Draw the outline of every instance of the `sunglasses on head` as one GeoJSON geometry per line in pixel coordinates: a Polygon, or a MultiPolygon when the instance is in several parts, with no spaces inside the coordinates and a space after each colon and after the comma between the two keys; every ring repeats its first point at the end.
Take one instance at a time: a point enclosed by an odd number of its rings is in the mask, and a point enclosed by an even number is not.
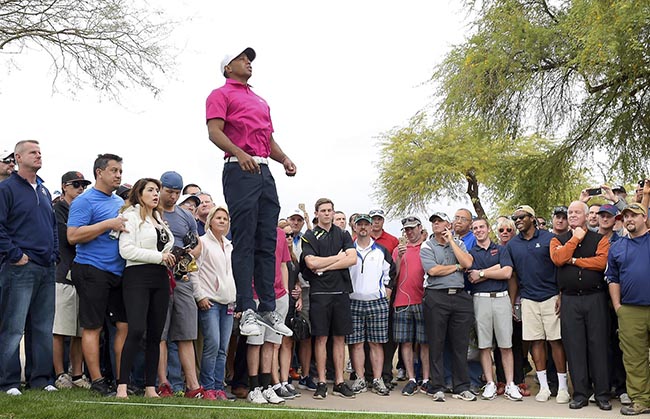
{"type": "Polygon", "coordinates": [[[524,215],[514,216],[514,215],[511,217],[514,222],[521,220],[529,216],[529,214],[522,214],[524,215]]]}
{"type": "Polygon", "coordinates": [[[88,186],[87,185],[85,182],[79,181],[70,181],[72,182],[68,182],[64,185],[69,186],[73,186],[71,187],[76,188],[83,187],[84,189],[88,186]]]}
{"type": "Polygon", "coordinates": [[[288,238],[292,238],[294,237],[294,233],[285,233],[285,237],[288,238]]]}
{"type": "Polygon", "coordinates": [[[9,158],[4,159],[3,158],[2,163],[6,164],[10,164],[15,163],[15,158],[11,157],[9,158]]]}
{"type": "Polygon", "coordinates": [[[402,219],[401,222],[403,224],[414,222],[419,222],[419,219],[415,217],[411,216],[412,217],[407,217],[402,219]]]}
{"type": "Polygon", "coordinates": [[[509,233],[513,231],[511,227],[510,229],[509,227],[507,228],[500,228],[498,229],[499,233],[503,233],[505,231],[509,232],[509,233]]]}

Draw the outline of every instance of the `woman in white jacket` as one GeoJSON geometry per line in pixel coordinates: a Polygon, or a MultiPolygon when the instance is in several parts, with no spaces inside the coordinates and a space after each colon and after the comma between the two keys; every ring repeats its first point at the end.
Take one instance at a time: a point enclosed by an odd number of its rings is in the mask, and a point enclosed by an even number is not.
{"type": "Polygon", "coordinates": [[[233,310],[236,297],[236,288],[232,271],[231,256],[233,247],[231,243],[225,236],[229,229],[229,213],[227,207],[223,205],[212,208],[207,216],[206,225],[206,233],[200,238],[202,245],[201,253],[197,260],[198,271],[190,273],[190,279],[193,283],[195,299],[199,308],[199,323],[204,339],[199,381],[206,390],[206,399],[227,400],[223,384],[225,372],[226,355],[233,325],[233,310]]]}
{"type": "Polygon", "coordinates": [[[164,224],[158,206],[161,183],[155,179],[146,178],[138,180],[132,188],[122,210],[126,231],[122,231],[119,240],[119,253],[126,261],[126,267],[123,274],[123,298],[126,310],[128,326],[128,334],[122,350],[119,380],[117,390],[117,398],[126,398],[130,372],[135,358],[139,350],[141,340],[146,332],[145,367],[145,397],[158,397],[155,385],[159,355],[160,340],[166,317],[169,299],[169,278],[166,267],[174,264],[174,256],[170,253],[174,242],[171,230],[164,224]]]}

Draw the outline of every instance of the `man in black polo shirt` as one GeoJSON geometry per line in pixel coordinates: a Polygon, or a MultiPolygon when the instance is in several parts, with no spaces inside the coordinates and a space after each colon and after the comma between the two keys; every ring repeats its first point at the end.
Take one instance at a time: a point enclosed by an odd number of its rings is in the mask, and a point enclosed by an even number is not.
{"type": "Polygon", "coordinates": [[[498,246],[489,239],[489,227],[486,219],[477,219],[472,224],[472,231],[477,241],[476,245],[468,251],[473,258],[472,268],[468,271],[468,278],[472,284],[471,288],[477,329],[478,345],[481,355],[481,364],[487,383],[482,394],[482,399],[493,400],[497,394],[497,387],[494,381],[492,367],[492,349],[494,336],[501,353],[503,367],[507,383],[505,390],[505,396],[510,400],[522,402],[523,398],[518,387],[514,382],[514,363],[512,347],[512,306],[508,291],[508,281],[515,281],[512,277],[512,262],[509,254],[503,246],[498,246]]]}
{"type": "Polygon", "coordinates": [[[573,400],[568,407],[578,409],[588,405],[588,399],[592,392],[591,381],[597,404],[601,410],[611,410],[607,350],[609,321],[607,287],[604,277],[610,243],[607,237],[589,230],[587,224],[588,206],[582,201],[573,201],[568,209],[569,231],[552,239],[550,245],[550,255],[553,262],[558,268],[557,273],[558,284],[561,291],[561,329],[568,332],[562,334],[574,390],[573,400]]]}
{"type": "Polygon", "coordinates": [[[311,333],[315,338],[315,357],[319,381],[313,397],[317,399],[324,399],[327,395],[326,377],[325,373],[327,353],[326,346],[329,334],[333,339],[333,357],[335,372],[335,383],[332,393],[348,398],[354,397],[354,393],[343,379],[345,348],[345,336],[352,333],[352,321],[349,295],[352,291],[351,277],[348,268],[356,263],[357,257],[355,247],[349,233],[332,224],[334,212],[333,202],[326,198],[320,198],[315,205],[317,224],[313,230],[307,231],[302,237],[302,251],[300,265],[303,278],[310,282],[310,319],[312,328],[311,333]]]}

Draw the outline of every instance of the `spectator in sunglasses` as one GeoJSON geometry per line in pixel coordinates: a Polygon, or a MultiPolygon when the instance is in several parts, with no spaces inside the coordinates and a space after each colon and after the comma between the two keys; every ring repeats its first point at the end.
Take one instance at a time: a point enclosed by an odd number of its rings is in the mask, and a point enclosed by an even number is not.
{"type": "Polygon", "coordinates": [[[543,217],[537,217],[537,225],[538,229],[543,230],[548,230],[547,226],[547,222],[545,218],[543,217]]]}
{"type": "Polygon", "coordinates": [[[54,370],[56,378],[55,385],[58,389],[78,387],[90,389],[90,383],[83,373],[82,367],[83,359],[81,343],[81,328],[79,324],[79,298],[75,287],[72,282],[70,270],[76,253],[75,245],[69,243],[66,236],[67,224],[70,205],[86,188],[91,182],[85,179],[81,173],[76,171],[69,171],[62,176],[61,185],[62,194],[60,199],[53,207],[57,221],[59,240],[60,261],[57,266],[55,277],[55,310],[53,330],[53,340],[54,370]],[[69,375],[64,368],[64,341],[66,336],[70,337],[70,345],[69,356],[71,367],[69,375]]]}
{"type": "Polygon", "coordinates": [[[503,217],[498,220],[495,229],[499,245],[505,246],[517,233],[515,223],[510,219],[503,217]]]}
{"type": "Polygon", "coordinates": [[[5,150],[0,155],[0,182],[5,180],[14,172],[15,168],[15,163],[14,152],[5,150]]]}

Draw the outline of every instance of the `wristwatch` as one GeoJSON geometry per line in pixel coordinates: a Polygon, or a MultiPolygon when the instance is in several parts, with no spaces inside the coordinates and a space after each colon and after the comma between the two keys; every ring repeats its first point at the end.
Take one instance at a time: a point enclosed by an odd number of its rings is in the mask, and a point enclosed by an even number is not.
{"type": "Polygon", "coordinates": [[[479,272],[479,276],[480,278],[484,278],[485,276],[485,274],[483,270],[480,270],[479,272]]]}
{"type": "Polygon", "coordinates": [[[576,261],[576,259],[574,256],[571,260],[571,264],[574,265],[575,265],[576,261]]]}

